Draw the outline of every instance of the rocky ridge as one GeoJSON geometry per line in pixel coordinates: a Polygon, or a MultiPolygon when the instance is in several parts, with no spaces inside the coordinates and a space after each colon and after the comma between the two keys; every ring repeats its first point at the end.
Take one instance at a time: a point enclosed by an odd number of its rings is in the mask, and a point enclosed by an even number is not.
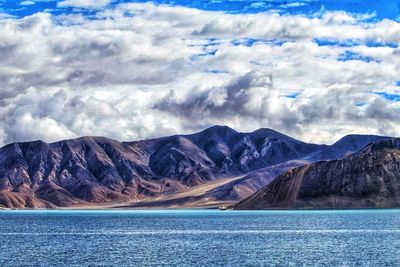
{"type": "Polygon", "coordinates": [[[225,126],[214,126],[198,133],[187,135],[179,135],[135,142],[120,142],[102,137],[85,137],[48,144],[41,141],[15,143],[7,145],[0,149],[0,205],[12,208],[53,208],[105,203],[136,203],[141,201],[184,191],[197,186],[202,186],[219,179],[239,177],[207,192],[206,197],[222,201],[235,201],[245,198],[264,186],[288,169],[310,163],[325,157],[318,154],[329,148],[333,152],[332,157],[340,157],[349,152],[354,152],[376,139],[384,139],[385,137],[357,136],[349,150],[343,149],[336,151],[335,145],[330,146],[305,143],[270,129],[260,129],[251,133],[241,133],[225,126]]]}
{"type": "Polygon", "coordinates": [[[400,139],[393,138],[368,145],[360,151],[337,160],[322,161],[289,170],[262,189],[253,195],[233,206],[234,209],[239,209],[314,208],[387,208],[400,206],[400,139]]]}

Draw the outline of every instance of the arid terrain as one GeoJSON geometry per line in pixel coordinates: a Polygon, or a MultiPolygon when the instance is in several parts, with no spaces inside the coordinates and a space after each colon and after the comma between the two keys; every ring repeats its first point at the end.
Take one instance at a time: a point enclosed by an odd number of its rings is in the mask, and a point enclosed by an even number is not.
{"type": "Polygon", "coordinates": [[[326,188],[323,194],[330,200],[321,202],[319,197],[311,207],[333,206],[330,195],[335,194],[337,189],[334,185],[342,183],[348,195],[364,192],[362,187],[351,191],[346,184],[356,183],[359,188],[360,172],[374,184],[387,178],[384,170],[397,164],[396,158],[388,166],[384,165],[387,157],[396,157],[392,152],[383,150],[378,158],[373,152],[368,152],[370,165],[363,166],[364,158],[357,161],[359,153],[365,153],[366,146],[385,140],[397,140],[387,137],[364,135],[348,135],[331,145],[325,145],[305,143],[270,129],[260,129],[250,133],[242,133],[225,126],[214,126],[201,132],[189,135],[180,135],[133,142],[122,142],[102,137],[85,137],[48,144],[41,141],[10,144],[0,149],[0,207],[15,208],[214,208],[222,206],[231,206],[240,201],[237,208],[273,208],[275,203],[280,207],[301,207],[310,205],[301,205],[294,200],[300,192],[301,200],[316,194],[315,188],[326,188]],[[275,197],[278,189],[285,201],[274,201],[265,206],[259,196],[265,191],[269,197],[275,197]],[[308,169],[312,170],[313,184],[304,185],[308,178],[291,178],[308,176],[308,169]],[[282,182],[291,179],[295,181],[288,184],[282,182]],[[324,186],[330,178],[328,189],[324,186]],[[375,166],[371,171],[367,166],[375,166]]]}
{"type": "Polygon", "coordinates": [[[322,161],[289,170],[255,194],[233,206],[233,208],[238,209],[298,208],[385,208],[400,207],[400,139],[391,139],[372,144],[358,152],[338,160],[322,161]]]}

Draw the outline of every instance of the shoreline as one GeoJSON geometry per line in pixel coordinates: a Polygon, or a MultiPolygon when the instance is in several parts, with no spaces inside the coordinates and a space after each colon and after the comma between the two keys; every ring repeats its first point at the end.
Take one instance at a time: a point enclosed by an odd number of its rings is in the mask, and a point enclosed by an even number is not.
{"type": "Polygon", "coordinates": [[[305,212],[328,211],[383,211],[387,210],[400,211],[400,207],[374,208],[329,208],[307,209],[283,209],[279,208],[275,209],[247,209],[249,210],[242,209],[238,210],[230,209],[221,209],[213,207],[212,208],[198,207],[180,207],[168,208],[158,207],[146,208],[142,207],[116,208],[101,208],[75,207],[73,208],[44,209],[26,209],[4,208],[0,208],[0,213],[3,211],[33,211],[31,212],[40,211],[48,211],[53,212],[69,211],[73,212],[75,211],[80,212],[84,211],[93,212],[99,211],[108,212],[118,212],[141,211],[145,212],[158,211],[219,211],[228,213],[245,212],[305,212]]]}

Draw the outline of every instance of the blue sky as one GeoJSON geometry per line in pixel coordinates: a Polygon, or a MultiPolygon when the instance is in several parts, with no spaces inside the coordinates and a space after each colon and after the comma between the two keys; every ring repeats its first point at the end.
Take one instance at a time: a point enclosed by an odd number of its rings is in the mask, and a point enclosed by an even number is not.
{"type": "Polygon", "coordinates": [[[251,131],[261,127],[272,128],[306,141],[331,143],[347,133],[368,133],[398,136],[400,131],[400,2],[379,0],[321,1],[317,0],[279,1],[275,0],[255,1],[234,0],[178,1],[48,0],[0,0],[0,132],[0,144],[37,139],[50,141],[87,135],[101,135],[121,140],[134,140],[179,133],[190,133],[215,124],[225,124],[242,131],[251,131]]]}
{"type": "MultiPolygon", "coordinates": [[[[226,1],[220,0],[190,1],[184,0],[178,1],[161,0],[152,2],[160,4],[176,5],[214,11],[222,11],[232,13],[254,13],[274,10],[282,14],[295,14],[314,15],[319,12],[324,11],[336,11],[341,10],[355,14],[375,13],[374,19],[382,20],[383,19],[399,19],[400,7],[399,1],[393,0],[367,0],[363,1],[355,0],[302,0],[290,0],[286,1],[278,0],[230,0],[226,1]]],[[[1,0],[0,6],[5,12],[19,17],[29,15],[46,10],[51,9],[54,14],[80,12],[82,11],[75,11],[73,7],[57,7],[57,2],[63,1],[41,0],[24,1],[8,0],[1,0]],[[29,2],[36,2],[34,4],[29,2]]],[[[111,7],[119,4],[129,2],[148,2],[146,1],[112,1],[104,7],[111,7]]]]}
{"type": "MultiPolygon", "coordinates": [[[[296,14],[313,15],[321,11],[333,11],[342,10],[347,12],[356,14],[375,13],[375,19],[399,19],[400,5],[398,1],[392,0],[367,0],[363,1],[349,0],[307,0],[303,1],[293,0],[294,1],[270,0],[261,1],[259,0],[230,0],[226,1],[220,0],[196,1],[188,1],[184,0],[173,1],[163,0],[161,1],[152,1],[155,3],[160,4],[177,5],[196,8],[205,10],[222,11],[232,13],[252,13],[263,12],[273,10],[283,14],[296,14]]],[[[51,13],[69,13],[76,12],[70,7],[58,8],[56,3],[62,1],[42,0],[23,1],[7,0],[0,1],[0,6],[5,12],[19,17],[33,14],[37,12],[41,12],[47,9],[52,9],[51,13]],[[36,2],[35,4],[29,2],[36,2]]],[[[107,6],[109,7],[128,2],[148,2],[146,1],[111,1],[107,6]]]]}

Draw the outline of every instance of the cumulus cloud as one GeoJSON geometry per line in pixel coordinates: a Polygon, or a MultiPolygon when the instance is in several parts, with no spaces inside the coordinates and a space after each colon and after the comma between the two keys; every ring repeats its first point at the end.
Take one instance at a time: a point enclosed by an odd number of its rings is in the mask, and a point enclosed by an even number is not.
{"type": "Polygon", "coordinates": [[[197,119],[211,117],[219,117],[224,118],[229,115],[234,115],[238,114],[244,116],[249,115],[256,118],[262,110],[256,108],[263,104],[259,100],[267,96],[264,94],[272,88],[272,76],[255,71],[253,71],[235,79],[224,86],[214,87],[208,90],[193,90],[182,100],[175,100],[174,91],[164,97],[160,102],[155,105],[155,108],[168,111],[176,114],[180,116],[187,116],[197,119]]]}
{"type": "Polygon", "coordinates": [[[64,0],[56,4],[60,7],[72,7],[91,8],[101,8],[107,6],[110,2],[111,4],[112,0],[64,0]]]}
{"type": "MultiPolygon", "coordinates": [[[[56,15],[41,13],[19,19],[3,18],[0,22],[0,143],[38,139],[53,141],[85,135],[102,135],[121,140],[133,140],[177,133],[188,133],[215,124],[226,124],[239,130],[248,131],[261,127],[270,127],[307,141],[330,142],[347,133],[370,133],[396,135],[400,129],[399,102],[389,100],[375,92],[388,92],[397,95],[400,88],[396,85],[400,61],[398,44],[400,40],[400,23],[390,20],[372,21],[366,16],[356,16],[342,12],[330,12],[311,17],[270,13],[252,14],[230,14],[146,3],[131,3],[98,10],[89,18],[80,13],[56,15]]],[[[111,1],[84,1],[66,0],[58,4],[93,9],[108,5],[111,1]]]]}

